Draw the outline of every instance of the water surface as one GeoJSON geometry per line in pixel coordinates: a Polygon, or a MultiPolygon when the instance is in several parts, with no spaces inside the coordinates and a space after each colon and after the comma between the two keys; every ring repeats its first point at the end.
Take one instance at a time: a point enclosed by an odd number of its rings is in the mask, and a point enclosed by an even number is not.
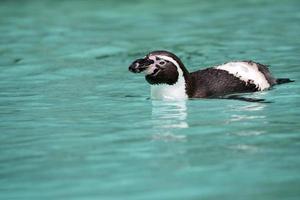
{"type": "Polygon", "coordinates": [[[263,199],[299,199],[300,193],[299,123],[300,109],[299,95],[300,89],[299,50],[300,42],[299,36],[300,2],[296,0],[280,1],[249,0],[245,1],[165,1],[39,1],[1,1],[0,8],[0,199],[108,199],[148,199],[263,199]],[[135,59],[155,49],[167,49],[177,54],[191,71],[232,60],[251,59],[269,65],[275,77],[289,77],[297,82],[276,87],[272,90],[246,95],[252,98],[264,98],[273,103],[256,103],[228,100],[191,100],[184,102],[149,101],[149,87],[142,76],[133,75],[127,71],[128,65],[135,59]]]}

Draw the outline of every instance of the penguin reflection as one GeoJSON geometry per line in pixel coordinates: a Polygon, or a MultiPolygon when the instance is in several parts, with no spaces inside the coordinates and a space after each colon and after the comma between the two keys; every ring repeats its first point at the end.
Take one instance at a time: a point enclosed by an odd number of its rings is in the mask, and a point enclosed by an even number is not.
{"type": "Polygon", "coordinates": [[[153,129],[155,130],[156,134],[154,135],[154,139],[171,140],[183,140],[185,139],[185,135],[179,135],[175,133],[176,131],[181,129],[188,128],[189,126],[186,120],[187,118],[187,112],[186,101],[152,101],[152,117],[153,129]]]}

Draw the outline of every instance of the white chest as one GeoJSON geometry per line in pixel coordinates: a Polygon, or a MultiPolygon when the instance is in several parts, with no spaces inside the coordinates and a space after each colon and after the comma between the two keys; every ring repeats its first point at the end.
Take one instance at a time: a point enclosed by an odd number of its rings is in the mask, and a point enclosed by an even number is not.
{"type": "Polygon", "coordinates": [[[151,85],[151,97],[152,99],[167,100],[183,100],[188,99],[186,92],[185,80],[184,79],[182,75],[174,85],[161,84],[159,85],[151,85]]]}

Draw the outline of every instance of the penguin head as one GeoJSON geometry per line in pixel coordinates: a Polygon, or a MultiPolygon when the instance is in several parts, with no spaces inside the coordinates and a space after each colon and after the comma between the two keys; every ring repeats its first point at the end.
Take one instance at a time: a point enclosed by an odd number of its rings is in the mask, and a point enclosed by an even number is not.
{"type": "Polygon", "coordinates": [[[171,85],[175,84],[178,80],[180,75],[182,76],[186,73],[188,73],[184,66],[178,57],[172,53],[167,51],[153,51],[148,54],[143,58],[138,59],[133,62],[129,67],[129,71],[136,73],[145,73],[145,78],[149,84],[153,85],[162,84],[166,84],[171,85]]]}

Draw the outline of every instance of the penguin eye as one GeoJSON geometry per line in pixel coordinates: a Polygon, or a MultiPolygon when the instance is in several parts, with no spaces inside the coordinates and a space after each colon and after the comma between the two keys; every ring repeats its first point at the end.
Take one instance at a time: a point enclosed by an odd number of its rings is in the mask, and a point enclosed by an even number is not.
{"type": "Polygon", "coordinates": [[[165,61],[161,61],[160,60],[159,65],[165,65],[167,63],[165,61]]]}

